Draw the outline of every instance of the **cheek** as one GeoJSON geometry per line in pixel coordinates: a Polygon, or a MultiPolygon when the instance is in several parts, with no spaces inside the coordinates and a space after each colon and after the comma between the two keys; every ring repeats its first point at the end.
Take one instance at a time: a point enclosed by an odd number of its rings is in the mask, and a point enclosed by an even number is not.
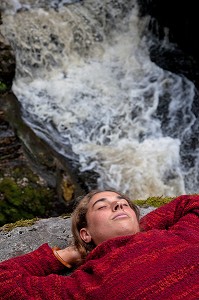
{"type": "Polygon", "coordinates": [[[135,210],[129,209],[129,211],[131,215],[131,216],[137,220],[137,217],[135,212],[133,211],[135,210]]]}
{"type": "Polygon", "coordinates": [[[134,211],[131,210],[130,213],[131,216],[134,224],[136,223],[139,224],[139,220],[138,220],[136,215],[134,211]]]}
{"type": "Polygon", "coordinates": [[[107,215],[106,211],[99,211],[97,212],[92,214],[88,216],[87,220],[88,226],[89,227],[93,229],[91,230],[100,230],[98,229],[103,228],[104,225],[107,224],[108,217],[108,213],[107,215]]]}

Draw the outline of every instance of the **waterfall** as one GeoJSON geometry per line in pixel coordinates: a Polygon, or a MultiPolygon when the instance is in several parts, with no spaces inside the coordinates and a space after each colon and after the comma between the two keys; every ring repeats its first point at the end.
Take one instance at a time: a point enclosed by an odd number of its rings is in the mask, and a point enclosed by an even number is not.
{"type": "MultiPolygon", "coordinates": [[[[191,135],[196,118],[192,112],[192,105],[195,94],[194,84],[185,78],[160,68],[150,60],[146,37],[141,33],[146,29],[144,20],[139,20],[136,0],[125,1],[119,0],[55,1],[9,0],[1,2],[0,7],[3,12],[3,23],[0,29],[13,48],[16,59],[16,73],[12,88],[22,106],[23,119],[36,133],[58,152],[70,159],[77,165],[82,173],[89,170],[98,173],[97,184],[99,188],[111,187],[129,193],[133,199],[144,199],[150,196],[174,196],[186,193],[198,193],[198,161],[199,153],[194,153],[195,161],[187,168],[184,163],[186,155],[181,146],[184,139],[191,135]]],[[[188,154],[194,151],[190,146],[188,154]]]]}

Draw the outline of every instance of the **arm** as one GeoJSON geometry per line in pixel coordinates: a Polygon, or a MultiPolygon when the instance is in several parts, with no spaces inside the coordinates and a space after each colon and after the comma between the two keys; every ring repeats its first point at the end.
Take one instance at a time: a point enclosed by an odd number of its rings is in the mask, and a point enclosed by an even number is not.
{"type": "MultiPolygon", "coordinates": [[[[26,254],[22,256],[16,257],[0,263],[0,294],[3,299],[28,299],[28,297],[32,297],[36,299],[55,299],[53,295],[57,295],[57,299],[62,299],[60,295],[63,293],[64,288],[66,296],[67,294],[67,289],[70,289],[70,284],[71,278],[59,275],[56,275],[65,268],[55,256],[51,248],[46,244],[44,244],[36,250],[30,253],[26,254]]],[[[72,265],[74,257],[74,252],[70,257],[70,250],[66,248],[66,250],[59,250],[59,254],[66,260],[66,258],[72,265]]]]}
{"type": "Polygon", "coordinates": [[[174,199],[170,202],[160,207],[143,217],[140,221],[140,226],[143,231],[147,231],[153,229],[172,230],[179,233],[186,234],[187,231],[187,239],[189,235],[191,240],[198,242],[199,240],[199,195],[183,195],[174,199]]]}

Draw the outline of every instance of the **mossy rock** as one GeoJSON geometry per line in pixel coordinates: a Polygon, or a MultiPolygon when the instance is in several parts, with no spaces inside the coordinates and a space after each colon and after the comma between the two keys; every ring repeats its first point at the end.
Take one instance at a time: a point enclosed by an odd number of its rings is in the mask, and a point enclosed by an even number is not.
{"type": "Polygon", "coordinates": [[[8,90],[8,86],[2,82],[0,80],[0,93],[3,93],[8,90]]]}
{"type": "Polygon", "coordinates": [[[150,197],[145,200],[133,200],[133,202],[137,205],[141,207],[147,207],[151,206],[156,208],[169,202],[173,199],[175,198],[173,197],[166,197],[160,196],[162,197],[150,197]]]}
{"type": "Polygon", "coordinates": [[[3,231],[8,232],[14,229],[14,228],[21,227],[27,227],[31,226],[35,224],[35,222],[39,220],[39,218],[32,218],[34,219],[23,220],[19,220],[14,223],[12,223],[6,224],[1,227],[0,226],[0,231],[3,231]]]}
{"type": "Polygon", "coordinates": [[[33,184],[29,184],[23,187],[19,186],[13,179],[9,178],[3,178],[0,183],[0,212],[1,210],[0,217],[0,226],[6,223],[14,222],[21,219],[30,219],[36,217],[34,216],[43,217],[48,216],[49,210],[53,208],[53,194],[51,190],[45,187],[39,186],[34,186],[33,184]]]}
{"type": "Polygon", "coordinates": [[[21,165],[13,168],[7,168],[5,177],[5,170],[1,170],[0,175],[0,227],[7,223],[12,223],[21,220],[32,219],[36,217],[40,218],[47,217],[55,215],[55,213],[57,202],[57,195],[55,190],[48,187],[44,180],[43,180],[29,168],[25,165],[21,165]]]}

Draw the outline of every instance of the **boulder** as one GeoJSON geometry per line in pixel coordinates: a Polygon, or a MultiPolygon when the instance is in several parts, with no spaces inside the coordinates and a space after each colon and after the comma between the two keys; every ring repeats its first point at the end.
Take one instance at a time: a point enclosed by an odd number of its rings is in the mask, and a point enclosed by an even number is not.
{"type": "MultiPolygon", "coordinates": [[[[30,222],[30,224],[33,223],[32,225],[28,226],[19,226],[9,231],[9,225],[5,226],[0,229],[0,261],[6,260],[6,259],[24,254],[34,250],[44,243],[48,243],[51,247],[56,246],[63,248],[67,246],[70,242],[72,237],[70,227],[70,219],[62,217],[50,217],[52,218],[42,219],[30,222]]],[[[24,220],[24,225],[27,224],[24,220]]]]}

